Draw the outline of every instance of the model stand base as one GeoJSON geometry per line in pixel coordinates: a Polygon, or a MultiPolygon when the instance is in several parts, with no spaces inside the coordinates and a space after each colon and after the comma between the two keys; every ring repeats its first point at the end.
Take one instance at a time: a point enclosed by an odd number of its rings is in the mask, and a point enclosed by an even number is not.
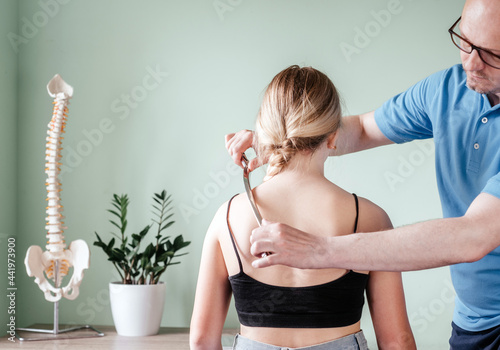
{"type": "Polygon", "coordinates": [[[53,329],[35,328],[16,328],[15,337],[21,341],[32,341],[55,340],[98,337],[104,336],[104,334],[90,325],[75,326],[60,329],[58,320],[59,314],[58,302],[54,302],[54,325],[53,329]]]}

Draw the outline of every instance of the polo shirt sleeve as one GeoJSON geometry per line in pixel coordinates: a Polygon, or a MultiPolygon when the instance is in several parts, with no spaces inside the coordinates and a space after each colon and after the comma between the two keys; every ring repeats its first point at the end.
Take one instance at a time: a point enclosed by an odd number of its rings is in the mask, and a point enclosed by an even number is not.
{"type": "Polygon", "coordinates": [[[406,91],[397,95],[384,103],[382,106],[375,111],[375,120],[379,128],[387,138],[396,143],[403,143],[418,139],[425,139],[433,137],[433,127],[431,117],[434,106],[439,89],[442,88],[442,76],[443,72],[438,72],[419,82],[411,87],[406,91]]]}
{"type": "Polygon", "coordinates": [[[498,198],[500,198],[500,173],[498,173],[487,181],[486,185],[483,189],[482,192],[490,194],[498,198]]]}

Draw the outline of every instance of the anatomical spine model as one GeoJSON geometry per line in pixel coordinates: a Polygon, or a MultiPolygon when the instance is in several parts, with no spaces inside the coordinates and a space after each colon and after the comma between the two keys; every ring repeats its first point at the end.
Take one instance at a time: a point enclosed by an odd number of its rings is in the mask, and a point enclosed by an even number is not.
{"type": "Polygon", "coordinates": [[[85,241],[81,240],[73,241],[67,250],[63,234],[64,226],[60,196],[61,188],[59,177],[61,161],[61,145],[66,122],[69,100],[73,94],[73,88],[65,82],[59,75],[55,75],[53,79],[48,83],[47,88],[50,96],[54,98],[54,103],[52,118],[48,126],[46,149],[46,165],[45,172],[47,176],[46,186],[47,190],[46,227],[48,239],[45,252],[38,246],[30,246],[24,259],[29,277],[35,277],[35,281],[44,293],[46,301],[57,302],[63,297],[72,300],[78,296],[84,270],[89,268],[90,254],[89,248],[85,241]],[[61,287],[63,277],[67,275],[73,266],[73,274],[67,286],[61,287]]]}

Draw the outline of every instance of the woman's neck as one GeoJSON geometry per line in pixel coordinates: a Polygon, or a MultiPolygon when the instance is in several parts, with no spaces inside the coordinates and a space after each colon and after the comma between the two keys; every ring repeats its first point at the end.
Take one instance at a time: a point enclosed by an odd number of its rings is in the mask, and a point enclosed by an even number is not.
{"type": "Polygon", "coordinates": [[[286,165],[279,174],[275,175],[274,177],[284,178],[291,177],[324,177],[324,164],[327,157],[320,149],[315,152],[297,152],[292,158],[286,165]]]}

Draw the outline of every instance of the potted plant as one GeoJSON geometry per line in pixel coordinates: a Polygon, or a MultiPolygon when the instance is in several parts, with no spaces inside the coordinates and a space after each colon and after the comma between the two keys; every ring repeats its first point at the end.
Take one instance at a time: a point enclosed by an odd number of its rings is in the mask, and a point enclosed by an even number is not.
{"type": "Polygon", "coordinates": [[[113,217],[109,222],[119,230],[119,234],[111,232],[112,237],[109,242],[105,243],[97,232],[95,232],[97,239],[94,244],[102,249],[116,268],[121,278],[121,282],[113,282],[109,283],[111,308],[114,322],[118,334],[130,336],[143,336],[157,334],[160,326],[165,296],[165,284],[159,279],[169,266],[181,263],[173,259],[187,254],[176,254],[191,243],[184,240],[182,235],[178,235],[171,241],[169,236],[164,236],[164,231],[174,224],[170,196],[164,189],[161,193],[155,193],[153,197],[154,202],[152,206],[154,217],[151,224],[146,225],[139,233],[126,234],[127,228],[127,216],[129,201],[128,194],[119,195],[114,194],[111,203],[113,208],[108,210],[113,217]],[[145,243],[149,233],[155,225],[157,229],[153,241],[146,245],[145,243]]]}

